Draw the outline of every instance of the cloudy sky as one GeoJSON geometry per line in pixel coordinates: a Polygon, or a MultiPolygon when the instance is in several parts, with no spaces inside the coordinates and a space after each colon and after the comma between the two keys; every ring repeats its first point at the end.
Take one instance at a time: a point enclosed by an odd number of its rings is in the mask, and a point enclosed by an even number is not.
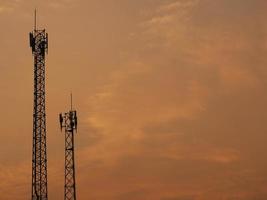
{"type": "Polygon", "coordinates": [[[49,54],[47,58],[47,119],[49,200],[63,199],[64,157],[64,135],[59,130],[58,113],[69,110],[69,95],[72,90],[74,97],[74,103],[79,115],[79,129],[76,137],[77,197],[81,200],[253,200],[267,200],[267,32],[267,1],[262,0],[67,0],[0,0],[0,111],[0,136],[0,191],[1,199],[10,200],[31,199],[31,168],[33,85],[33,62],[27,34],[33,29],[33,11],[36,6],[38,10],[38,26],[46,29],[49,34],[49,54]]]}

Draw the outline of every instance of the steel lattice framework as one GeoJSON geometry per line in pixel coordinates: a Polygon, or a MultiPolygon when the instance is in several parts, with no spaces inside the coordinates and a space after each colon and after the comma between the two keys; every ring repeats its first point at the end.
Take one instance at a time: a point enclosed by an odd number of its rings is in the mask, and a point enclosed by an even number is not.
{"type": "Polygon", "coordinates": [[[74,130],[77,131],[77,116],[76,112],[71,109],[69,112],[62,114],[59,115],[61,129],[61,131],[64,126],[65,130],[65,176],[64,195],[64,200],[76,200],[76,191],[75,170],[74,149],[74,130]]]}
{"type": "Polygon", "coordinates": [[[32,200],[48,200],[47,175],[47,165],[46,128],[46,121],[45,98],[45,54],[47,53],[48,45],[48,36],[45,30],[36,30],[36,27],[33,32],[30,33],[30,44],[34,58],[34,99],[33,122],[33,138],[32,161],[32,200]]]}

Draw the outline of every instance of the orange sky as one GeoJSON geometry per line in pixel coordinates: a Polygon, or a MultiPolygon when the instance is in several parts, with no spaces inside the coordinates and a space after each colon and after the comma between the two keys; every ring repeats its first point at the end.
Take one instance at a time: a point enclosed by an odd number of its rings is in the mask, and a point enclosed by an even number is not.
{"type": "Polygon", "coordinates": [[[0,199],[9,200],[29,199],[31,186],[31,170],[33,83],[33,61],[27,35],[33,29],[33,9],[38,7],[38,25],[47,29],[49,36],[49,54],[47,58],[47,119],[49,200],[63,199],[64,155],[64,137],[59,128],[58,113],[69,110],[69,95],[72,90],[74,97],[74,103],[79,115],[79,129],[76,138],[77,195],[79,200],[255,200],[267,200],[267,92],[267,12],[267,1],[262,0],[81,0],[0,0],[0,87],[1,93],[0,108],[1,112],[0,175],[0,199]]]}

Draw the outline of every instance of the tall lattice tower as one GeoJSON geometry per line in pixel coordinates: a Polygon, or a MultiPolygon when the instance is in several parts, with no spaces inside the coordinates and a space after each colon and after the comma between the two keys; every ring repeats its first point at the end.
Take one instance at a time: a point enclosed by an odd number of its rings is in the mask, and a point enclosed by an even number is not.
{"type": "Polygon", "coordinates": [[[36,27],[36,10],[35,13],[35,23],[33,32],[30,33],[30,45],[34,59],[34,98],[33,121],[33,138],[32,161],[32,200],[48,200],[47,175],[47,163],[46,140],[46,121],[45,98],[45,56],[48,50],[48,35],[45,30],[38,30],[36,27]]]}
{"type": "Polygon", "coordinates": [[[61,113],[60,112],[59,116],[61,131],[63,127],[65,130],[65,175],[64,196],[64,200],[76,200],[76,189],[75,174],[75,170],[74,149],[74,131],[77,132],[77,111],[72,109],[72,95],[71,97],[71,107],[70,111],[63,114],[61,113]]]}

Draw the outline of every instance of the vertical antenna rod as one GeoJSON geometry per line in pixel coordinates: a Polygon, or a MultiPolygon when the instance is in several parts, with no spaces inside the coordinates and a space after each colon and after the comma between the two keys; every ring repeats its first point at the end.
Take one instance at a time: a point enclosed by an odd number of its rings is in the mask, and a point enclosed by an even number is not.
{"type": "Polygon", "coordinates": [[[47,175],[47,158],[46,135],[46,120],[45,97],[45,56],[47,52],[48,46],[48,35],[45,30],[37,30],[36,25],[36,11],[35,9],[34,18],[34,30],[29,34],[30,38],[30,45],[34,59],[34,91],[33,95],[34,97],[33,120],[33,137],[32,160],[32,200],[48,200],[47,175]]]}
{"type": "Polygon", "coordinates": [[[72,93],[70,94],[71,100],[71,111],[72,109],[72,93]]]}
{"type": "Polygon", "coordinates": [[[76,200],[76,185],[75,174],[75,170],[74,149],[75,151],[74,144],[74,129],[76,133],[77,131],[77,114],[76,110],[72,110],[72,93],[71,96],[71,109],[69,112],[62,114],[61,112],[59,115],[60,127],[65,129],[65,174],[64,195],[64,200],[76,200]]]}
{"type": "Polygon", "coordinates": [[[37,10],[35,8],[34,17],[34,30],[38,29],[37,28],[37,10]]]}

